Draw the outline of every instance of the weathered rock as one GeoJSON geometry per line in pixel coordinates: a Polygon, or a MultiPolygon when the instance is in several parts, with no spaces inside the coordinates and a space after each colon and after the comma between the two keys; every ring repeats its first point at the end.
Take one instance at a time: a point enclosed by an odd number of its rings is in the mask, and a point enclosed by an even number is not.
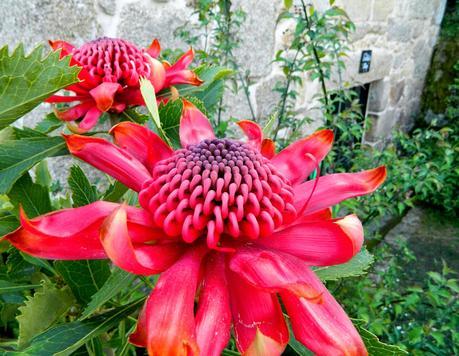
{"type": "Polygon", "coordinates": [[[346,11],[351,20],[356,22],[361,21],[368,21],[370,17],[371,9],[371,2],[367,0],[356,0],[350,1],[340,0],[335,2],[336,4],[345,8],[346,11]]]}
{"type": "Polygon", "coordinates": [[[111,16],[115,15],[116,11],[116,7],[117,5],[116,0],[97,0],[97,3],[101,10],[106,14],[111,16]]]}
{"type": "Polygon", "coordinates": [[[373,6],[372,15],[372,20],[375,21],[387,21],[388,17],[390,16],[394,9],[394,0],[383,0],[385,1],[379,0],[381,1],[375,1],[373,6]]]}

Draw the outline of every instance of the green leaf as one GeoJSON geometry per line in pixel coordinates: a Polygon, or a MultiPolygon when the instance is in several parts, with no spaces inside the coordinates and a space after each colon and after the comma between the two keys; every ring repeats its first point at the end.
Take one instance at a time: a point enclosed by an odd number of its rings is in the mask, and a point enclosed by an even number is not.
{"type": "Polygon", "coordinates": [[[45,118],[36,125],[35,130],[44,134],[46,134],[55,130],[63,125],[64,123],[63,121],[58,119],[54,113],[49,113],[45,118]]]}
{"type": "Polygon", "coordinates": [[[370,267],[374,260],[372,255],[364,248],[348,262],[343,264],[326,267],[316,268],[314,271],[318,276],[321,280],[325,281],[330,280],[337,280],[341,278],[348,277],[352,277],[359,276],[365,274],[368,268],[370,267]]]}
{"type": "Polygon", "coordinates": [[[48,137],[40,137],[26,138],[18,140],[7,140],[0,145],[0,195],[9,191],[11,187],[22,175],[36,164],[45,158],[54,156],[63,155],[68,152],[64,141],[61,137],[48,137]]]}
{"type": "Polygon", "coordinates": [[[66,57],[61,60],[59,58],[59,52],[51,52],[42,58],[42,46],[38,47],[31,52],[28,56],[25,56],[23,44],[20,44],[10,56],[7,45],[0,49],[0,129],[7,126],[30,111],[53,93],[71,84],[78,82],[78,75],[80,68],[76,66],[69,67],[70,57],[66,57]]]}
{"type": "Polygon", "coordinates": [[[80,207],[94,202],[98,200],[97,196],[97,192],[95,187],[91,185],[83,170],[77,165],[73,165],[70,169],[70,174],[68,179],[68,183],[71,189],[72,193],[73,207],[80,207]]]}
{"type": "Polygon", "coordinates": [[[49,212],[53,209],[52,208],[48,190],[47,188],[33,182],[32,179],[28,173],[25,173],[13,186],[9,194],[10,202],[18,209],[21,205],[29,219],[49,212]]]}
{"type": "Polygon", "coordinates": [[[362,338],[363,341],[367,349],[369,355],[374,356],[395,356],[408,355],[408,353],[397,346],[393,345],[386,344],[380,341],[379,340],[376,335],[375,335],[362,327],[366,323],[362,320],[352,319],[353,322],[362,338]]]}
{"type": "Polygon", "coordinates": [[[119,201],[128,190],[129,188],[124,185],[118,181],[115,181],[114,183],[110,185],[110,186],[105,193],[102,200],[111,202],[115,202],[119,201]]]}
{"type": "MultiPolygon", "coordinates": [[[[140,87],[141,93],[151,117],[154,126],[161,137],[170,145],[169,140],[162,127],[160,117],[159,115],[157,102],[154,88],[151,82],[144,78],[140,78],[140,87]]],[[[153,129],[153,128],[150,124],[150,128],[153,129]]]]}
{"type": "Polygon", "coordinates": [[[19,222],[15,216],[11,215],[8,215],[0,217],[0,237],[5,235],[13,231],[19,227],[19,222]]]}
{"type": "Polygon", "coordinates": [[[31,341],[30,346],[20,352],[11,352],[7,354],[16,355],[47,356],[51,355],[58,356],[65,356],[71,354],[87,342],[95,337],[107,332],[118,325],[120,321],[124,319],[139,308],[144,301],[144,297],[134,302],[115,309],[95,317],[81,321],[76,321],[55,326],[35,337],[31,341]]]}
{"type": "Polygon", "coordinates": [[[68,284],[76,298],[83,304],[87,304],[91,299],[92,295],[99,291],[110,275],[110,271],[108,263],[106,260],[81,260],[77,261],[58,261],[54,262],[54,266],[67,284],[68,284]]]}
{"type": "Polygon", "coordinates": [[[36,266],[41,267],[47,270],[53,274],[57,274],[57,272],[47,260],[38,258],[27,254],[22,252],[20,252],[21,255],[24,260],[29,263],[36,266]]]}
{"type": "Polygon", "coordinates": [[[161,120],[161,124],[163,128],[165,133],[170,140],[173,148],[180,148],[180,141],[179,132],[180,120],[183,107],[183,104],[181,100],[170,100],[165,104],[161,103],[159,107],[159,115],[161,120]]]}
{"type": "Polygon", "coordinates": [[[42,160],[36,165],[35,170],[35,182],[40,185],[44,187],[48,187],[50,186],[52,182],[52,178],[49,171],[47,162],[46,160],[42,160]]]}
{"type": "Polygon", "coordinates": [[[17,318],[19,326],[19,331],[18,344],[20,348],[24,347],[34,336],[44,331],[61,318],[75,301],[75,300],[69,288],[58,289],[48,283],[44,283],[42,288],[31,297],[28,296],[24,306],[19,307],[20,314],[17,318]]]}
{"type": "Polygon", "coordinates": [[[121,120],[125,120],[134,122],[140,124],[144,124],[149,120],[149,116],[138,112],[135,108],[127,108],[127,109],[123,111],[120,115],[121,120]]]}
{"type": "Polygon", "coordinates": [[[14,283],[4,280],[0,280],[0,294],[9,293],[19,292],[24,290],[28,290],[40,287],[42,285],[38,284],[18,284],[14,283]]]}
{"type": "Polygon", "coordinates": [[[80,319],[85,319],[97,310],[101,306],[115,296],[124,289],[129,287],[129,286],[134,280],[136,276],[132,274],[122,270],[116,267],[105,283],[99,291],[93,295],[90,302],[85,309],[80,319]]]}
{"type": "Polygon", "coordinates": [[[290,9],[293,4],[293,0],[284,0],[284,6],[286,9],[290,9]]]}

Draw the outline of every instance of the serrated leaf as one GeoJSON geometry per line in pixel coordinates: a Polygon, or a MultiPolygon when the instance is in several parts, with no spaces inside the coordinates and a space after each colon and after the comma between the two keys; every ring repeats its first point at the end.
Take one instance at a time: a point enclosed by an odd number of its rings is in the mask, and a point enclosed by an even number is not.
{"type": "Polygon", "coordinates": [[[128,190],[129,188],[124,185],[118,181],[115,181],[114,183],[110,185],[110,186],[105,193],[102,200],[111,202],[115,202],[119,201],[128,190]]]}
{"type": "Polygon", "coordinates": [[[29,347],[19,352],[11,352],[7,354],[16,355],[47,356],[51,355],[58,356],[65,356],[71,354],[91,339],[100,335],[110,330],[114,327],[118,325],[120,321],[124,319],[139,308],[144,301],[143,298],[134,302],[115,309],[95,317],[81,321],[76,321],[55,326],[32,339],[29,347]]]}
{"type": "Polygon", "coordinates": [[[78,301],[85,305],[90,302],[92,295],[93,295],[100,290],[110,275],[109,263],[105,260],[80,260],[78,261],[58,261],[54,262],[54,266],[67,284],[68,284],[78,301]]]}
{"type": "Polygon", "coordinates": [[[80,319],[85,319],[97,310],[101,306],[115,296],[124,289],[129,287],[129,286],[134,280],[136,276],[118,268],[115,268],[112,272],[110,276],[102,287],[98,292],[93,295],[90,302],[85,309],[80,319]]]}
{"type": "Polygon", "coordinates": [[[343,264],[325,267],[316,268],[314,271],[318,276],[321,280],[325,281],[330,280],[337,280],[341,278],[350,277],[354,277],[359,276],[365,274],[368,268],[370,267],[374,260],[373,256],[364,248],[348,262],[343,264]]]}
{"type": "Polygon", "coordinates": [[[183,104],[181,100],[170,100],[165,104],[161,103],[159,107],[159,113],[161,124],[163,128],[165,133],[170,140],[172,147],[176,148],[180,148],[180,141],[179,132],[180,120],[183,107],[183,104]]]}
{"type": "Polygon", "coordinates": [[[19,326],[19,331],[18,344],[20,348],[24,347],[34,336],[44,331],[61,318],[75,301],[75,300],[69,288],[58,289],[48,283],[44,283],[42,288],[35,293],[32,297],[28,296],[24,306],[19,307],[20,314],[17,318],[19,326]]]}
{"type": "Polygon", "coordinates": [[[24,260],[29,263],[36,266],[41,267],[47,270],[53,274],[57,274],[57,273],[50,263],[47,260],[38,258],[27,254],[22,252],[20,252],[21,255],[24,260]]]}
{"type": "Polygon", "coordinates": [[[64,141],[61,137],[48,137],[37,137],[14,140],[7,140],[0,145],[0,194],[7,193],[15,182],[27,171],[43,159],[47,157],[51,157],[65,154],[68,152],[64,141]]]}
{"type": "Polygon", "coordinates": [[[49,171],[47,161],[45,160],[41,160],[35,167],[35,182],[40,185],[44,187],[48,187],[50,186],[52,182],[52,178],[49,171]]]}
{"type": "Polygon", "coordinates": [[[68,179],[68,183],[71,189],[72,193],[72,199],[74,207],[80,207],[94,202],[98,200],[97,196],[97,192],[95,187],[91,185],[83,170],[77,165],[73,165],[70,169],[70,174],[68,179]]]}
{"type": "Polygon", "coordinates": [[[38,284],[19,284],[4,280],[0,280],[0,294],[8,293],[12,293],[19,292],[24,290],[28,290],[40,287],[42,285],[38,284]]]}
{"type": "Polygon", "coordinates": [[[47,188],[33,182],[32,179],[28,173],[26,173],[15,183],[8,194],[10,201],[17,209],[21,206],[29,218],[31,218],[50,212],[52,208],[48,190],[47,188]]]}
{"type": "Polygon", "coordinates": [[[50,52],[44,58],[42,54],[43,47],[37,47],[26,57],[22,43],[9,56],[9,51],[7,45],[0,49],[0,129],[7,126],[30,111],[53,93],[71,84],[78,82],[78,75],[80,68],[76,66],[69,67],[70,57],[66,57],[61,60],[59,58],[59,52],[50,52]]]}
{"type": "Polygon", "coordinates": [[[63,121],[58,119],[54,113],[49,113],[46,117],[35,126],[34,130],[35,130],[44,134],[50,133],[51,132],[62,126],[64,123],[63,121]]]}
{"type": "Polygon", "coordinates": [[[134,108],[127,108],[127,109],[123,111],[120,115],[121,119],[131,121],[140,124],[144,124],[148,121],[149,117],[148,115],[143,114],[139,112],[134,108]]]}
{"type": "Polygon", "coordinates": [[[408,353],[397,346],[384,343],[379,340],[376,335],[375,335],[361,326],[365,324],[364,320],[359,320],[353,319],[352,321],[357,329],[367,349],[369,355],[374,356],[397,356],[408,355],[408,353]]]}

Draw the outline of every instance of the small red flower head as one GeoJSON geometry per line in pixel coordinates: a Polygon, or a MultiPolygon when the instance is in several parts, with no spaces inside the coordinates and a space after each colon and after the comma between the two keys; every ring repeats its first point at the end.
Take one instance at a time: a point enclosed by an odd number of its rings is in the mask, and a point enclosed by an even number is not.
{"type": "Polygon", "coordinates": [[[94,127],[103,112],[121,113],[127,106],[143,105],[144,101],[140,93],[139,80],[143,76],[152,82],[156,92],[176,84],[183,84],[200,85],[202,82],[195,73],[187,69],[193,60],[194,54],[192,50],[188,51],[172,67],[168,62],[162,63],[157,59],[160,52],[160,46],[158,41],[154,40],[148,49],[140,49],[126,40],[109,38],[104,37],[87,43],[78,48],[64,41],[50,41],[51,47],[56,50],[61,48],[61,57],[68,55],[72,56],[70,64],[82,67],[79,76],[80,82],[65,88],[75,93],[75,96],[66,96],[54,95],[46,100],[51,103],[63,103],[78,102],[78,104],[64,111],[55,111],[58,118],[67,121],[72,121],[82,119],[74,131],[85,132],[94,127]]]}
{"type": "Polygon", "coordinates": [[[245,142],[216,138],[209,121],[190,103],[185,100],[179,131],[182,148],[174,150],[147,128],[130,122],[122,122],[111,129],[115,144],[101,138],[75,135],[65,137],[71,153],[105,172],[139,193],[140,208],[101,201],[83,207],[59,211],[29,220],[21,211],[21,228],[5,237],[17,248],[41,258],[70,259],[109,258],[119,267],[132,273],[143,275],[161,274],[140,315],[136,331],[129,337],[132,344],[146,347],[150,355],[220,355],[230,339],[230,330],[233,330],[237,348],[243,355],[281,355],[289,341],[289,332],[279,298],[288,314],[295,337],[317,355],[368,355],[362,340],[345,312],[309,267],[334,265],[347,262],[360,251],[363,243],[363,227],[355,214],[333,219],[330,207],[346,199],[372,192],[384,181],[386,172],[384,167],[356,173],[340,173],[307,180],[332,147],[333,133],[329,130],[322,130],[294,143],[276,154],[272,140],[264,139],[261,128],[251,121],[240,121],[239,125],[249,139],[245,142]]]}

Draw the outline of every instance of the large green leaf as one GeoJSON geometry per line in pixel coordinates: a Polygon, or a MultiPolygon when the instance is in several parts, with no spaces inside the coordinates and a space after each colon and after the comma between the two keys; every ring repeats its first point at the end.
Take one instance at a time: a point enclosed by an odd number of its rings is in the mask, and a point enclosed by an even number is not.
{"type": "Polygon", "coordinates": [[[20,284],[14,283],[4,280],[0,280],[0,294],[8,293],[12,293],[19,292],[24,290],[28,290],[39,287],[41,286],[38,284],[20,284]]]}
{"type": "Polygon", "coordinates": [[[59,60],[59,52],[51,52],[44,57],[42,56],[43,48],[39,47],[35,49],[27,56],[25,56],[23,45],[19,45],[10,56],[7,45],[0,49],[0,129],[7,126],[30,111],[53,93],[71,84],[78,82],[77,76],[81,68],[75,66],[69,67],[70,56],[59,60]]]}
{"type": "Polygon", "coordinates": [[[17,219],[14,215],[8,215],[0,217],[0,237],[5,235],[13,231],[17,228],[19,227],[19,222],[17,219]]]}
{"type": "Polygon", "coordinates": [[[359,276],[365,274],[368,268],[370,267],[374,260],[372,255],[364,248],[348,262],[343,264],[325,267],[316,268],[314,271],[318,276],[321,280],[325,281],[330,280],[337,280],[341,278],[350,277],[354,277],[359,276]]]}
{"type": "Polygon", "coordinates": [[[17,318],[19,326],[19,332],[18,343],[19,347],[23,347],[36,335],[42,332],[51,326],[63,316],[74,302],[75,300],[69,288],[58,289],[49,283],[44,283],[42,288],[33,295],[28,297],[24,305],[19,308],[20,314],[17,318]]]}
{"type": "Polygon", "coordinates": [[[70,174],[68,180],[69,185],[72,191],[72,195],[73,205],[77,207],[83,206],[97,201],[97,194],[95,186],[92,186],[82,169],[77,165],[73,165],[70,169],[70,174]]]}
{"type": "Polygon", "coordinates": [[[87,304],[91,299],[92,295],[100,290],[110,275],[110,271],[108,263],[106,260],[81,260],[79,261],[56,261],[54,265],[56,269],[71,289],[76,298],[83,304],[87,304]]]}
{"type": "Polygon", "coordinates": [[[46,213],[52,210],[48,189],[41,185],[34,183],[28,172],[18,179],[11,189],[8,195],[12,204],[17,208],[21,205],[29,219],[46,213]]]}
{"type": "Polygon", "coordinates": [[[180,121],[183,105],[182,100],[170,100],[165,104],[161,103],[159,107],[159,116],[161,121],[161,125],[165,133],[170,140],[173,148],[180,148],[180,142],[179,131],[180,121]]]}
{"type": "Polygon", "coordinates": [[[372,333],[364,328],[362,327],[366,323],[362,320],[352,319],[353,322],[362,338],[363,341],[367,349],[369,355],[374,356],[398,356],[407,355],[408,353],[397,346],[393,345],[386,344],[380,341],[377,336],[372,333]]]}
{"type": "Polygon", "coordinates": [[[96,337],[110,330],[114,327],[118,325],[120,321],[124,319],[139,308],[145,299],[141,299],[132,303],[115,309],[95,317],[81,321],[76,321],[55,326],[32,339],[29,347],[19,352],[8,352],[4,355],[22,355],[45,356],[53,355],[56,356],[65,356],[71,354],[87,342],[96,337]]]}
{"type": "Polygon", "coordinates": [[[0,144],[0,195],[8,192],[14,183],[27,171],[44,158],[54,156],[62,155],[67,153],[65,142],[61,137],[49,137],[46,136],[42,137],[25,138],[17,140],[8,140],[0,144]]]}
{"type": "Polygon", "coordinates": [[[136,277],[136,276],[118,268],[115,268],[110,276],[100,290],[92,296],[91,301],[85,309],[82,315],[82,319],[86,318],[96,311],[98,308],[115,296],[124,289],[129,287],[136,277]]]}

